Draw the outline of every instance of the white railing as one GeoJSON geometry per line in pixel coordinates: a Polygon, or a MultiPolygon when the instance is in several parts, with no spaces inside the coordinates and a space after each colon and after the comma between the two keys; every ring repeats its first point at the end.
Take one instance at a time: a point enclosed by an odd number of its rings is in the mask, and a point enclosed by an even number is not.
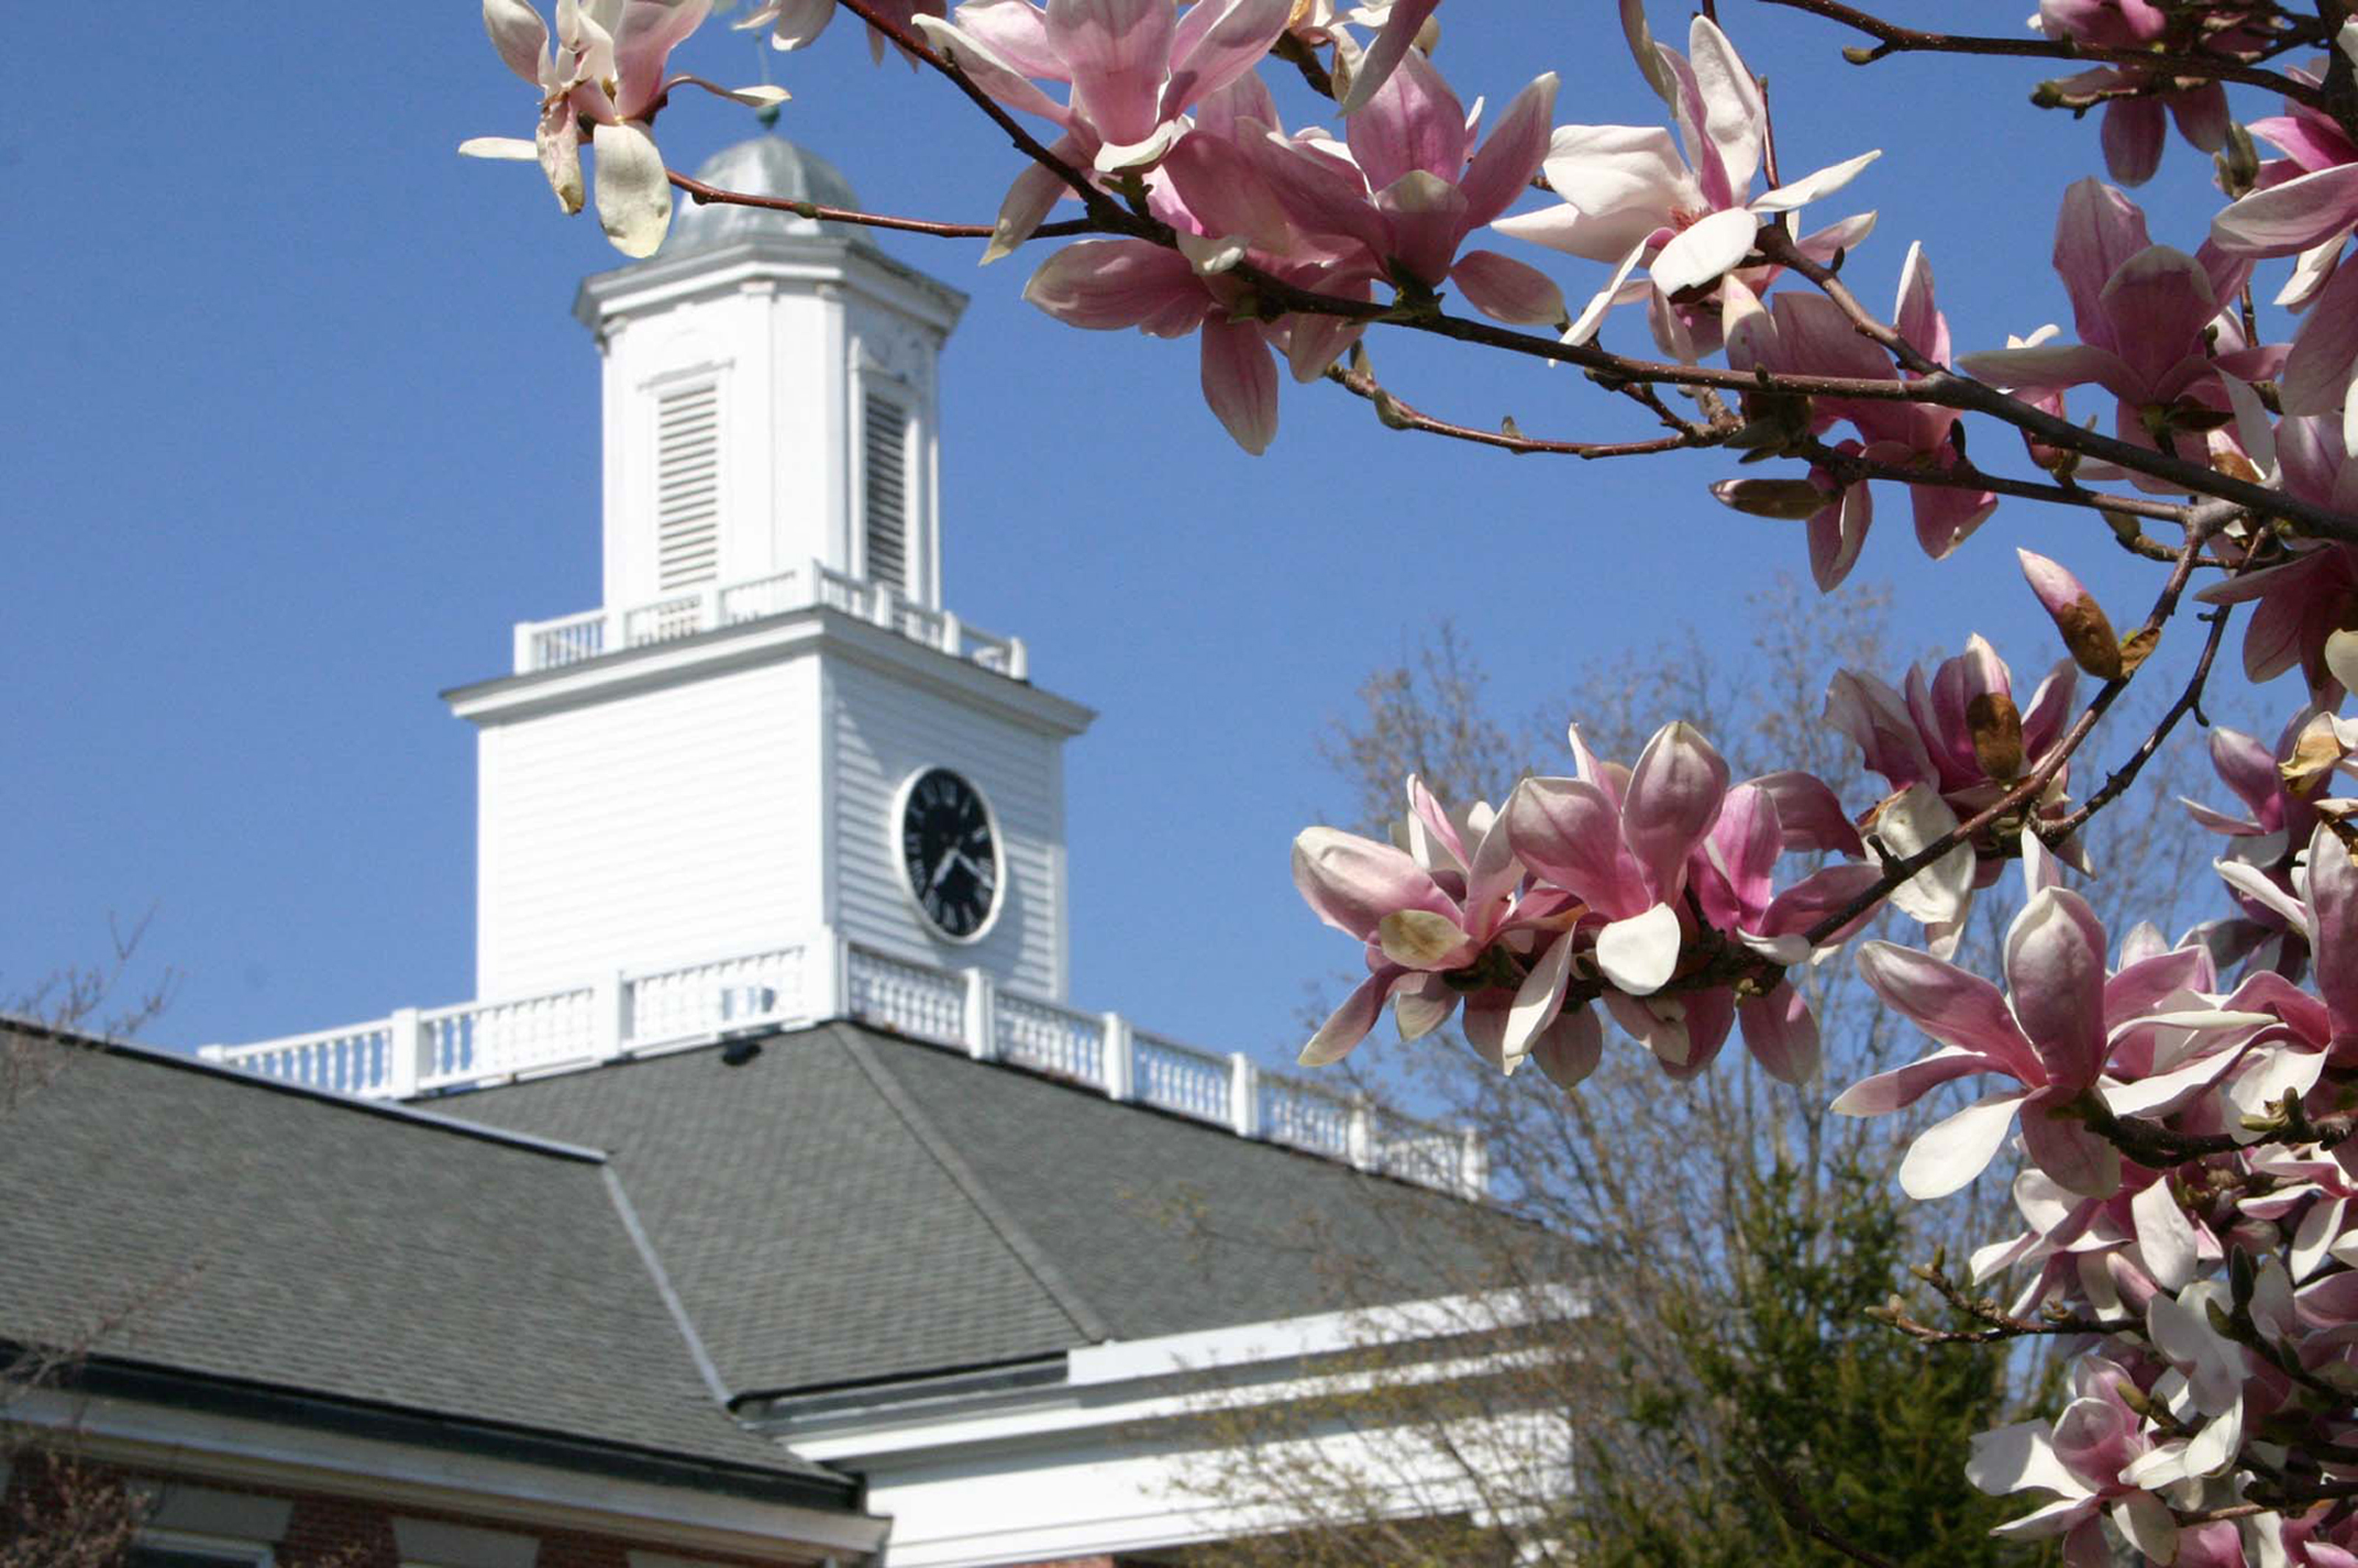
{"type": "Polygon", "coordinates": [[[1141,1031],[1132,1034],[1137,1097],[1143,1103],[1201,1119],[1231,1121],[1228,1098],[1233,1071],[1228,1059],[1192,1049],[1141,1031]]]}
{"type": "Polygon", "coordinates": [[[1027,654],[1022,641],[967,627],[957,615],[912,602],[896,590],[813,563],[795,570],[729,584],[707,584],[636,604],[603,609],[545,622],[518,623],[514,630],[514,669],[518,675],[558,668],[624,650],[654,645],[815,607],[829,609],[892,631],[900,636],[1016,679],[1028,679],[1027,654]]]}
{"type": "Polygon", "coordinates": [[[996,1054],[1001,1060],[1058,1076],[1103,1087],[1105,1081],[1103,1066],[1106,1027],[1102,1017],[1001,991],[994,1000],[996,1054]]]}
{"type": "Polygon", "coordinates": [[[371,1023],[236,1046],[208,1046],[200,1054],[205,1059],[313,1087],[374,1098],[397,1098],[589,1065],[604,1060],[696,1044],[737,1029],[816,1022],[805,980],[809,951],[798,946],[675,968],[617,974],[604,983],[526,997],[423,1010],[406,1009],[371,1023]]]}
{"type": "Polygon", "coordinates": [[[1134,1028],[1118,1013],[1094,1014],[1002,989],[980,968],[953,970],[859,946],[825,931],[810,943],[660,970],[616,974],[600,982],[526,998],[396,1012],[386,1020],[234,1047],[205,1047],[205,1058],[289,1082],[373,1098],[407,1098],[704,1044],[721,1037],[851,1017],[921,1041],[1053,1076],[1151,1108],[1426,1185],[1475,1195],[1487,1191],[1487,1153],[1474,1135],[1374,1107],[1364,1098],[1260,1068],[1244,1054],[1215,1054],[1134,1028]]]}

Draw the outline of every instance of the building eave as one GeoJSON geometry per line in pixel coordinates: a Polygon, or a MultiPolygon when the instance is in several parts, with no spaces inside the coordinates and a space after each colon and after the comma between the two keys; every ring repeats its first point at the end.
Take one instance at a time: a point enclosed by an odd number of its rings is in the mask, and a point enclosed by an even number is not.
{"type": "Polygon", "coordinates": [[[440,694],[457,716],[482,726],[505,722],[634,691],[650,690],[730,671],[806,656],[822,650],[1056,736],[1077,736],[1097,718],[1096,711],[1033,685],[948,655],[830,608],[815,605],[671,641],[627,648],[547,670],[500,676],[452,687],[440,694]]]}

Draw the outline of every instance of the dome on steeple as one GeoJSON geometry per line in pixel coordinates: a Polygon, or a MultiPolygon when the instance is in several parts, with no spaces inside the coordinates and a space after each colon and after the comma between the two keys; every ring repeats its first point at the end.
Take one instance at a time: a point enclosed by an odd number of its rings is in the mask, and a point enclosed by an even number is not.
{"type": "MultiPolygon", "coordinates": [[[[780,136],[763,135],[734,145],[707,160],[696,172],[697,179],[728,190],[849,209],[859,208],[859,198],[845,175],[827,160],[780,136]]],[[[845,229],[784,211],[725,203],[699,203],[683,195],[659,256],[669,258],[711,250],[760,235],[841,235],[845,229]]]]}

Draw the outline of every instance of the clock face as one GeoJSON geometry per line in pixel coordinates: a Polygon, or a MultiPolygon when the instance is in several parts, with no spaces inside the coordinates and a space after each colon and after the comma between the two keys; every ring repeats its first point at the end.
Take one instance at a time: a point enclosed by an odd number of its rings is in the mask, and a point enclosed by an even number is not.
{"type": "Polygon", "coordinates": [[[968,781],[947,769],[934,768],[918,774],[906,788],[900,820],[901,858],[911,892],[927,920],[944,935],[960,941],[977,938],[995,911],[1001,881],[999,849],[990,811],[980,795],[968,781]]]}

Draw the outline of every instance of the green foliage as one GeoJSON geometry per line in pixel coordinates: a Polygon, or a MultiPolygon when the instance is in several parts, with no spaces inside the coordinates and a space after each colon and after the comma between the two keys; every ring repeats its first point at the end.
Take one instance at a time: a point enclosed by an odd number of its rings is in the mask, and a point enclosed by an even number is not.
{"type": "Polygon", "coordinates": [[[1804,1530],[1811,1519],[1852,1544],[1907,1568],[1991,1568],[2036,1559],[1989,1537],[1990,1527],[2023,1509],[1974,1491],[1963,1477],[1970,1437],[2006,1420],[2006,1370],[2002,1350],[1977,1346],[1925,1346],[1866,1315],[1898,1288],[1911,1238],[1896,1195],[1851,1163],[1812,1180],[1781,1157],[1770,1169],[1735,1175],[1728,1194],[1742,1256],[1730,1260],[1743,1310],[1724,1317],[1675,1299],[1660,1304],[1682,1364],[1658,1375],[1625,1358],[1612,1369],[1626,1394],[1624,1421],[1591,1440],[1580,1468],[1583,1541],[1572,1559],[1604,1568],[1801,1568],[1841,1560],[1804,1530]]]}

